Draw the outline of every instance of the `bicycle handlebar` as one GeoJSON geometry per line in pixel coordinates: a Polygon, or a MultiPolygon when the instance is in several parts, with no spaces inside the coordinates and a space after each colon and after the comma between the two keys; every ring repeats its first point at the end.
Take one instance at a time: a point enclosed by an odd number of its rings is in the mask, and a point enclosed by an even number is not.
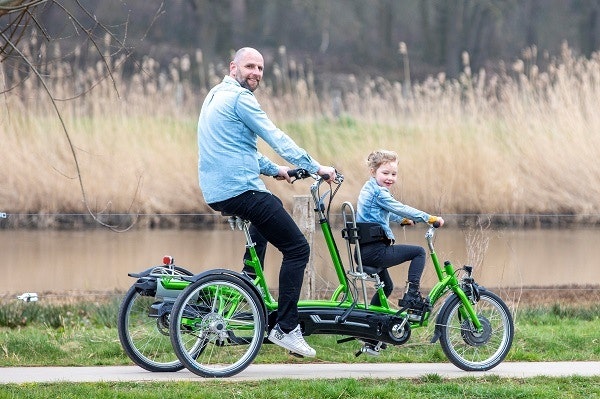
{"type": "Polygon", "coordinates": [[[440,227],[440,221],[436,221],[432,223],[429,223],[429,227],[425,234],[426,241],[428,245],[430,252],[435,252],[434,247],[433,238],[435,234],[435,229],[436,229],[440,227]]]}
{"type": "MultiPolygon", "coordinates": [[[[321,176],[311,173],[307,170],[302,168],[298,168],[296,169],[291,169],[287,171],[288,176],[295,179],[291,181],[293,182],[297,180],[312,177],[316,180],[323,179],[321,180],[325,181],[329,180],[330,176],[329,174],[325,174],[321,176]]],[[[335,183],[340,184],[343,180],[344,176],[336,171],[336,176],[334,180],[335,183]]]]}
{"type": "Polygon", "coordinates": [[[299,169],[291,169],[287,171],[288,176],[289,176],[296,179],[303,179],[311,176],[311,175],[307,170],[302,168],[297,168],[299,169]]]}

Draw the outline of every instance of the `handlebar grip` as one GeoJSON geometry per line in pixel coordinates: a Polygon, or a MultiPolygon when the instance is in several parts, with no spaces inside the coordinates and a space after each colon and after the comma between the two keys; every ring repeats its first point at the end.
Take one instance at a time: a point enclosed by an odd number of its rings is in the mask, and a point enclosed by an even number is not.
{"type": "Polygon", "coordinates": [[[302,179],[306,178],[310,176],[310,174],[307,170],[302,168],[297,168],[299,169],[291,169],[287,171],[288,176],[298,179],[302,179]]]}
{"type": "Polygon", "coordinates": [[[436,221],[432,223],[432,226],[435,228],[439,228],[440,226],[441,225],[439,221],[436,221]]]}

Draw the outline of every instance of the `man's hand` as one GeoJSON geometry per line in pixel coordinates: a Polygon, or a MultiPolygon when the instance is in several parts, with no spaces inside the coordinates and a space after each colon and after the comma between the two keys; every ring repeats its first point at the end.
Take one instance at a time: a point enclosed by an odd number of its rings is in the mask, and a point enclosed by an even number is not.
{"type": "Polygon", "coordinates": [[[330,184],[334,182],[334,180],[336,177],[336,172],[335,168],[328,166],[321,166],[317,172],[317,174],[321,176],[327,175],[330,177],[329,178],[325,180],[330,184]]]}
{"type": "Polygon", "coordinates": [[[286,166],[279,166],[279,168],[278,175],[277,175],[273,177],[277,180],[286,180],[288,183],[292,183],[291,178],[288,174],[287,172],[291,169],[290,168],[286,166]]]}

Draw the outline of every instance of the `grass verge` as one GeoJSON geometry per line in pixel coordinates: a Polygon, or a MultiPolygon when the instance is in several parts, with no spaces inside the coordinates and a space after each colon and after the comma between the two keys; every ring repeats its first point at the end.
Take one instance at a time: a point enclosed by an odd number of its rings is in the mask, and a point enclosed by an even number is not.
{"type": "MultiPolygon", "coordinates": [[[[132,364],[120,346],[116,324],[116,316],[119,302],[117,298],[104,303],[45,304],[9,302],[0,307],[0,366],[70,366],[123,365],[132,364]]],[[[506,361],[573,361],[600,360],[600,304],[591,304],[567,306],[555,303],[551,304],[525,307],[516,312],[514,343],[506,361]]],[[[411,338],[405,345],[384,350],[379,357],[355,356],[361,345],[353,340],[342,344],[336,342],[343,336],[319,335],[308,336],[306,341],[318,351],[317,361],[356,363],[361,362],[443,362],[447,361],[439,345],[429,343],[434,328],[430,326],[413,330],[411,338]]],[[[254,363],[280,363],[309,361],[289,357],[285,351],[274,345],[264,345],[254,363]]]]}
{"type": "Polygon", "coordinates": [[[365,399],[454,397],[471,398],[591,398],[600,396],[600,377],[583,378],[579,377],[551,378],[541,377],[526,379],[500,379],[494,376],[479,378],[462,378],[454,380],[447,380],[433,374],[416,379],[396,380],[386,379],[382,380],[341,378],[333,380],[300,381],[296,380],[268,380],[252,382],[232,382],[228,380],[192,382],[155,382],[133,383],[129,382],[107,383],[63,383],[8,385],[0,386],[0,398],[33,398],[37,399],[86,397],[101,398],[155,398],[164,399],[188,397],[208,399],[228,397],[235,398],[260,398],[265,399],[292,398],[320,398],[324,399],[365,398],[365,399]]]}

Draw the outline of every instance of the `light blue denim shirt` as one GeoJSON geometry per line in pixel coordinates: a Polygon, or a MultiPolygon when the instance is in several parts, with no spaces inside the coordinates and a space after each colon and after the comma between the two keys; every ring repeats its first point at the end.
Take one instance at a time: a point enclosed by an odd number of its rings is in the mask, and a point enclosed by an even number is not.
{"type": "Polygon", "coordinates": [[[258,136],[272,147],[276,153],[291,164],[316,174],[321,165],[314,160],[288,136],[274,125],[261,108],[254,94],[241,86],[236,80],[226,75],[222,82],[211,89],[203,103],[198,122],[198,159],[199,182],[205,201],[209,204],[229,199],[249,190],[269,192],[259,175],[277,176],[278,166],[257,150],[258,136]]]}
{"type": "Polygon", "coordinates": [[[415,222],[428,222],[430,218],[429,214],[401,203],[394,198],[387,187],[383,187],[378,185],[375,178],[371,177],[363,186],[358,197],[356,221],[377,223],[381,225],[389,239],[394,240],[394,236],[390,226],[390,222],[401,222],[404,218],[412,220],[415,222]]]}

